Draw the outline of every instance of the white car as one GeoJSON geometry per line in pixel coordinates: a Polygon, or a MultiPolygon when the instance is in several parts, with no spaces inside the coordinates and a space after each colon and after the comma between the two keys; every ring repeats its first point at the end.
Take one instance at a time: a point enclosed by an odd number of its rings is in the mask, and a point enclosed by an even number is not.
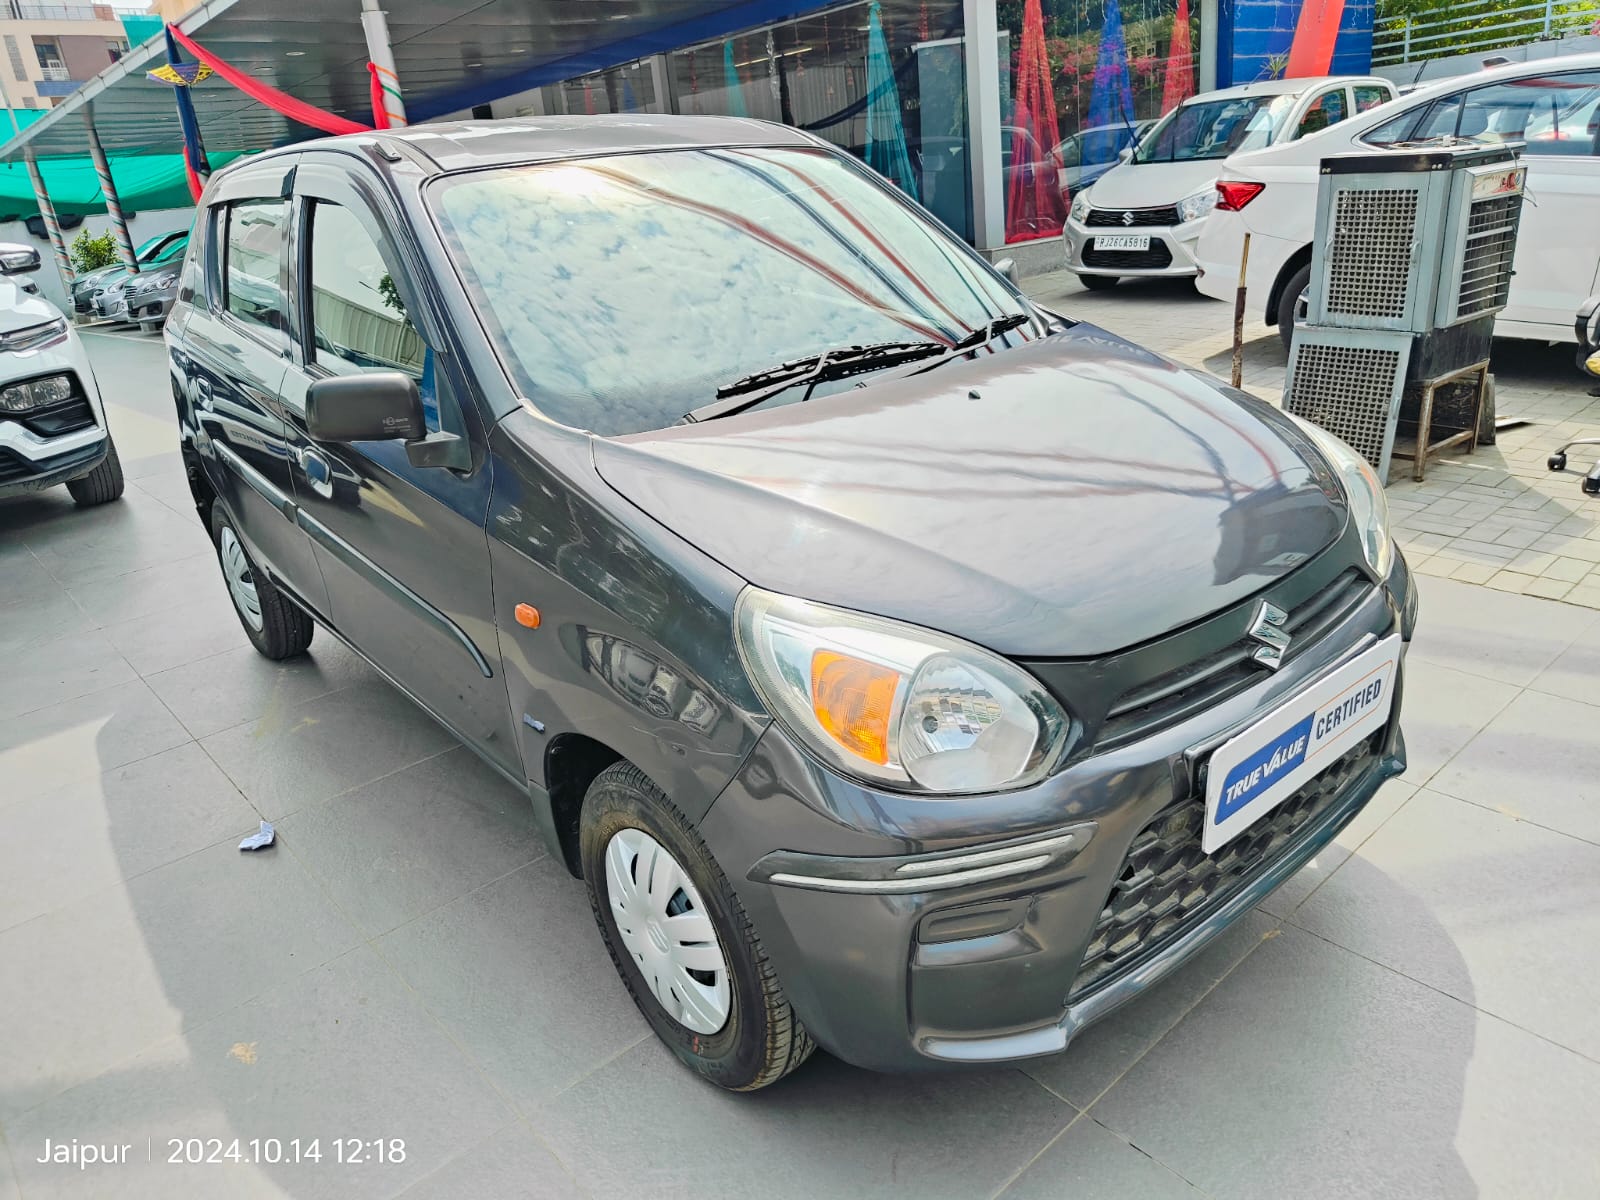
{"type": "Polygon", "coordinates": [[[95,377],[77,332],[52,303],[28,292],[14,277],[39,268],[39,253],[28,245],[0,244],[0,499],[64,484],[79,505],[101,504],[122,495],[124,484],[119,459],[108,429],[95,377]]]}
{"type": "Polygon", "coordinates": [[[1223,159],[1243,149],[1277,145],[1303,137],[1389,101],[1397,94],[1391,81],[1375,77],[1324,77],[1265,81],[1197,95],[1170,111],[1119,163],[1074,197],[1064,232],[1066,264],[1092,291],[1113,287],[1122,276],[1195,276],[1194,248],[1205,219],[1216,202],[1215,182],[1223,159]]]}
{"type": "Polygon", "coordinates": [[[1320,161],[1326,156],[1388,149],[1452,135],[1480,142],[1523,141],[1528,177],[1508,306],[1497,318],[1495,335],[1574,342],[1573,317],[1586,297],[1600,289],[1600,53],[1514,64],[1443,80],[1303,141],[1229,157],[1218,178],[1219,205],[1205,224],[1196,253],[1202,273],[1197,285],[1204,294],[1231,301],[1236,291],[1244,232],[1251,234],[1247,272],[1248,302],[1290,344],[1294,320],[1303,319],[1310,272],[1320,161]]]}

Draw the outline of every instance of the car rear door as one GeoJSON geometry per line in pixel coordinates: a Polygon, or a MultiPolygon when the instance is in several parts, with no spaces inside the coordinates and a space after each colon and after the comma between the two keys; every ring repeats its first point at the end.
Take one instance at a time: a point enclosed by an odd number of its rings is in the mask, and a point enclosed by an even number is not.
{"type": "Polygon", "coordinates": [[[267,162],[227,176],[203,213],[205,299],[194,307],[173,350],[177,386],[186,389],[195,425],[195,445],[217,492],[256,561],[313,610],[326,613],[326,592],[308,540],[296,522],[286,429],[282,414],[280,391],[288,365],[289,341],[285,295],[294,157],[274,157],[267,162]]]}
{"type": "Polygon", "coordinates": [[[442,322],[425,315],[420,260],[375,172],[351,155],[307,155],[295,181],[292,306],[296,346],[283,388],[295,497],[327,584],[334,626],[376,665],[516,780],[524,779],[499,660],[486,529],[490,484],[485,424],[442,322]],[[460,456],[453,466],[413,466],[401,441],[315,442],[305,423],[305,392],[316,380],[370,371],[402,371],[418,382],[430,430],[454,434],[460,456]]]}

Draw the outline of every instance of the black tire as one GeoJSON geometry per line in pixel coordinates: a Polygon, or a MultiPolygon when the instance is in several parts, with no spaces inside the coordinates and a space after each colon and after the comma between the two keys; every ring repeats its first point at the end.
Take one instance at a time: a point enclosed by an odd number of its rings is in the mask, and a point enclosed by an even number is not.
{"type": "Polygon", "coordinates": [[[259,570],[251,560],[222,505],[214,502],[211,511],[211,529],[214,546],[226,581],[228,570],[223,561],[223,535],[225,529],[236,540],[250,567],[250,575],[260,607],[261,628],[255,628],[230,590],[230,599],[244,631],[257,652],[270,660],[279,661],[303,654],[311,643],[316,628],[313,620],[273,585],[266,572],[259,570]]]}
{"type": "Polygon", "coordinates": [[[1081,283],[1088,291],[1106,291],[1116,287],[1121,277],[1102,275],[1081,274],[1077,277],[1081,283]]]}
{"type": "Polygon", "coordinates": [[[1278,330],[1286,353],[1291,351],[1293,338],[1295,310],[1300,296],[1310,286],[1311,274],[1311,267],[1309,263],[1299,268],[1286,284],[1279,298],[1277,309],[1278,330]]]}
{"type": "Polygon", "coordinates": [[[581,816],[580,853],[591,905],[611,958],[634,1000],[661,1040],[688,1066],[708,1081],[732,1091],[753,1091],[776,1082],[802,1064],[816,1046],[793,1011],[740,902],[693,826],[643,773],[630,763],[618,762],[601,773],[587,791],[581,816]],[[700,895],[728,969],[732,1005],[724,1025],[715,1033],[699,1034],[679,1023],[657,1000],[619,934],[608,893],[605,854],[613,835],[628,828],[642,830],[676,858],[700,895]]]}
{"type": "Polygon", "coordinates": [[[80,506],[92,506],[109,502],[123,495],[125,484],[119,458],[114,443],[108,438],[108,448],[106,456],[92,471],[85,475],[67,482],[66,486],[75,503],[80,506]]]}

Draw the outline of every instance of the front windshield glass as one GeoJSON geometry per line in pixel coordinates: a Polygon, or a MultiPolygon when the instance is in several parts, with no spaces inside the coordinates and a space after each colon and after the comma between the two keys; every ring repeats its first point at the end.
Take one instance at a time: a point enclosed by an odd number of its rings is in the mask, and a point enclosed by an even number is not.
{"type": "Polygon", "coordinates": [[[1261,95],[1189,104],[1177,108],[1139,142],[1133,161],[1144,163],[1222,159],[1232,154],[1268,146],[1295,105],[1296,97],[1291,95],[1261,95]]]}
{"type": "MultiPolygon", "coordinates": [[[[464,173],[441,180],[429,194],[451,254],[519,392],[554,420],[609,436],[665,427],[714,399],[718,387],[788,360],[846,346],[928,340],[948,344],[1002,315],[1026,311],[1025,303],[966,248],[842,158],[823,150],[743,147],[628,154],[464,173]]],[[[800,387],[771,402],[800,397],[800,387]]]]}

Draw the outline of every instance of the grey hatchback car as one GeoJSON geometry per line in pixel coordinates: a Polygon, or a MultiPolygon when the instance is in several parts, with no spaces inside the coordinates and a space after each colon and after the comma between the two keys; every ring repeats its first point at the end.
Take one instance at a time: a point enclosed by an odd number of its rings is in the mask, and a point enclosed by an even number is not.
{"type": "Polygon", "coordinates": [[[305,652],[317,626],[351,645],[528,797],[550,849],[583,881],[620,978],[665,1044],[709,1081],[743,1091],[775,1082],[820,1047],[880,1070],[1006,1062],[1062,1051],[1079,1029],[1152,986],[1306,863],[1405,765],[1399,704],[1417,594],[1388,530],[1383,486],[1351,449],[1314,427],[1096,327],[1041,309],[941,224],[860,163],[806,133],[757,121],[633,115],[425,126],[295,145],[229,167],[209,183],[165,334],[188,479],[246,635],[272,659],[305,652]]]}

